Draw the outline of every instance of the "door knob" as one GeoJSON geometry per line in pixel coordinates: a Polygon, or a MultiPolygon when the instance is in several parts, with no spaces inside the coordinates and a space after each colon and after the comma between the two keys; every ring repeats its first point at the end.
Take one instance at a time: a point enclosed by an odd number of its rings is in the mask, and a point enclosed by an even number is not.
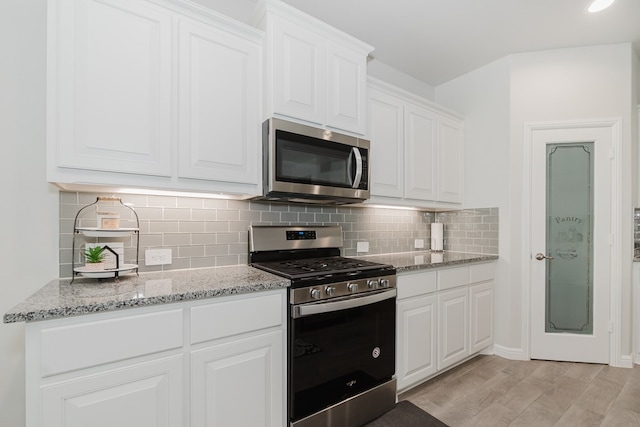
{"type": "Polygon", "coordinates": [[[552,256],[547,256],[541,253],[537,253],[535,256],[536,261],[537,260],[542,260],[547,259],[551,260],[555,258],[552,256]]]}

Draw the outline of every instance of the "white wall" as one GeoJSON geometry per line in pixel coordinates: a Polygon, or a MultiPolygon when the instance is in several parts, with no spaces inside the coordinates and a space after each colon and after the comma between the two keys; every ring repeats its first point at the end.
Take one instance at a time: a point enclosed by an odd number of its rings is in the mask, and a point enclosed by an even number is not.
{"type": "MultiPolygon", "coordinates": [[[[46,0],[1,0],[0,5],[0,51],[3,55],[0,70],[0,138],[1,145],[0,168],[3,186],[0,219],[2,234],[0,241],[0,256],[2,268],[2,279],[0,283],[0,313],[3,314],[57,275],[58,251],[58,192],[47,185],[45,177],[45,130],[46,0]]],[[[20,426],[25,424],[24,373],[24,323],[18,324],[0,324],[0,426],[20,426]]]]}
{"type": "Polygon", "coordinates": [[[500,258],[496,265],[496,302],[495,325],[496,343],[506,349],[516,347],[516,353],[520,345],[520,322],[519,313],[505,309],[513,304],[509,275],[511,260],[509,177],[508,165],[510,160],[509,120],[510,90],[510,59],[507,57],[437,87],[435,91],[436,102],[461,113],[465,118],[465,179],[464,183],[465,193],[464,203],[466,207],[498,206],[500,219],[499,242],[500,258]]]}
{"type": "MultiPolygon", "coordinates": [[[[623,119],[624,159],[631,159],[632,50],[630,44],[612,45],[536,52],[514,55],[436,88],[436,101],[465,114],[465,149],[474,150],[478,157],[467,157],[465,185],[470,184],[472,190],[465,188],[465,205],[486,205],[497,204],[500,208],[500,242],[501,268],[497,283],[496,343],[503,355],[517,357],[526,353],[528,334],[521,329],[526,323],[521,314],[526,311],[522,301],[523,237],[522,209],[523,133],[525,122],[619,117],[623,119]],[[509,156],[493,163],[494,171],[487,171],[467,163],[478,158],[489,161],[489,153],[496,155],[495,144],[509,156]],[[486,121],[486,127],[501,126],[509,133],[491,137],[491,131],[476,124],[477,120],[486,121]],[[508,87],[509,99],[505,102],[504,87],[508,87]],[[497,72],[492,76],[490,67],[497,67],[497,72]],[[491,114],[477,109],[491,109],[491,114]],[[499,177],[505,180],[501,183],[497,181],[499,177]],[[483,104],[481,94],[486,96],[483,104]]],[[[622,258],[622,278],[623,330],[621,340],[621,352],[630,355],[630,289],[632,221],[631,208],[633,185],[631,162],[625,160],[623,198],[620,212],[629,212],[628,217],[622,218],[623,232],[618,243],[628,256],[622,258]]]]}

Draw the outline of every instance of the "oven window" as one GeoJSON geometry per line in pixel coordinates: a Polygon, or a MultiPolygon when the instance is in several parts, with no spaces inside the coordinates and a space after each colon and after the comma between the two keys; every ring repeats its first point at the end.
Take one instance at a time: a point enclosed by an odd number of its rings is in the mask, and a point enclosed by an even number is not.
{"type": "Polygon", "coordinates": [[[395,298],[386,300],[361,307],[293,319],[290,337],[290,408],[292,421],[302,418],[391,379],[395,371],[395,298]]]}
{"type": "Polygon", "coordinates": [[[349,173],[355,166],[351,164],[354,160],[351,155],[352,146],[298,135],[283,131],[277,131],[276,146],[276,179],[280,181],[307,184],[314,184],[348,188],[352,187],[352,178],[349,173]]]}

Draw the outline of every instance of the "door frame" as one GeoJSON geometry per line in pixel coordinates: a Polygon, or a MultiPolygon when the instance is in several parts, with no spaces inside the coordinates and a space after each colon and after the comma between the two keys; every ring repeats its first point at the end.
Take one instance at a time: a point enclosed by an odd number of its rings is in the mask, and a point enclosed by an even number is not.
{"type": "Polygon", "coordinates": [[[623,359],[621,352],[622,326],[622,302],[621,298],[622,284],[621,258],[622,248],[620,236],[622,236],[621,212],[622,188],[622,160],[620,154],[622,150],[622,118],[603,118],[601,119],[543,122],[524,122],[523,157],[522,197],[522,219],[523,223],[522,248],[521,253],[523,290],[522,295],[522,307],[523,311],[522,324],[523,350],[526,358],[531,359],[531,291],[532,287],[531,278],[531,265],[534,257],[531,251],[531,198],[532,146],[533,134],[538,131],[565,129],[608,128],[611,136],[611,145],[609,155],[611,163],[611,217],[610,254],[611,258],[610,273],[610,312],[609,327],[610,335],[609,366],[631,367],[632,363],[623,359]]]}

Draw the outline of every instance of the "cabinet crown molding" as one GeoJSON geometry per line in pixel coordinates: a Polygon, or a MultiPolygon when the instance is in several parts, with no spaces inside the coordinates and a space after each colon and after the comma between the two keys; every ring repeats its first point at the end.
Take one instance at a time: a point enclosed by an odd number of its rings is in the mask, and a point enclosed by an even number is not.
{"type": "Polygon", "coordinates": [[[459,120],[464,121],[465,117],[460,113],[443,106],[423,97],[417,95],[406,90],[384,81],[370,76],[367,76],[367,83],[368,87],[373,88],[404,99],[409,102],[417,104],[421,106],[425,106],[431,110],[451,117],[459,120]]]}
{"type": "Polygon", "coordinates": [[[236,20],[212,9],[189,0],[146,0],[174,12],[180,13],[182,17],[187,17],[208,24],[214,24],[218,28],[223,30],[252,40],[261,45],[264,37],[264,32],[248,24],[236,20]]]}
{"type": "Polygon", "coordinates": [[[250,22],[252,24],[259,27],[259,25],[269,14],[273,14],[293,22],[306,26],[315,32],[324,37],[367,55],[373,51],[374,47],[358,39],[353,36],[338,29],[279,0],[263,0],[258,2],[250,22]]]}

